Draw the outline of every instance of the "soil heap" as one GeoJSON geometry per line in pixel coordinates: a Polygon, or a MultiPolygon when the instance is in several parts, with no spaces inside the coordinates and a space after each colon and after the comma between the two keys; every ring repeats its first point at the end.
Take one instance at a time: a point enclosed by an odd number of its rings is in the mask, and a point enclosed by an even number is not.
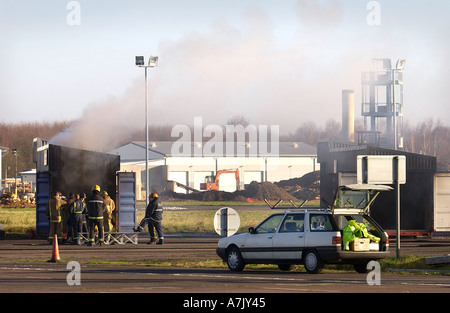
{"type": "Polygon", "coordinates": [[[218,191],[213,191],[195,192],[188,194],[182,194],[169,191],[163,192],[159,195],[164,201],[185,200],[210,201],[264,201],[265,198],[269,201],[276,201],[281,200],[285,201],[312,200],[316,199],[319,195],[320,179],[318,170],[307,174],[299,178],[295,178],[288,180],[281,181],[277,183],[265,182],[259,183],[255,181],[246,186],[245,190],[232,192],[218,191]]]}
{"type": "Polygon", "coordinates": [[[295,178],[287,180],[285,180],[275,183],[278,187],[282,188],[290,194],[298,199],[303,200],[312,200],[316,199],[320,197],[320,171],[316,171],[314,172],[310,172],[299,178],[295,178]]]}

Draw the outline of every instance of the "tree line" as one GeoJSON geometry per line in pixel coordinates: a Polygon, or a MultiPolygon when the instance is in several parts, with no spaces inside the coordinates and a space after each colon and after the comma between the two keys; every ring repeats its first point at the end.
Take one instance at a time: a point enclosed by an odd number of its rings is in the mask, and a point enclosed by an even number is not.
{"type": "MultiPolygon", "coordinates": [[[[12,149],[18,149],[17,162],[17,172],[34,168],[32,146],[33,138],[38,137],[46,139],[50,139],[60,132],[66,129],[71,125],[72,121],[59,121],[57,122],[33,122],[16,124],[6,123],[0,123],[0,146],[9,148],[8,152],[2,151],[2,178],[9,177],[14,177],[16,158],[12,153],[12,149]]],[[[450,171],[450,127],[445,125],[440,120],[428,119],[414,125],[407,122],[404,125],[404,151],[433,156],[437,157],[438,171],[450,171]]],[[[287,134],[280,134],[280,141],[286,141],[303,142],[315,146],[319,140],[328,139],[332,141],[341,141],[341,123],[331,119],[326,122],[321,126],[313,121],[301,122],[294,132],[287,134]]],[[[149,141],[173,141],[177,139],[171,136],[173,126],[169,125],[155,126],[149,125],[149,141]]],[[[131,141],[145,141],[145,134],[141,132],[135,132],[124,138],[118,145],[119,146],[131,141]]],[[[249,120],[241,116],[235,116],[227,121],[227,125],[241,125],[245,126],[249,124],[249,120]]],[[[362,125],[357,124],[354,129],[361,129],[362,125]]]]}

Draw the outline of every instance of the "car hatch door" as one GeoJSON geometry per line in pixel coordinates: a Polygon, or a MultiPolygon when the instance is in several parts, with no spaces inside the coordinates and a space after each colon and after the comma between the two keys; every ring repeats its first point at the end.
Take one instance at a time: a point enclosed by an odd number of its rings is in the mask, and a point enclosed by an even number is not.
{"type": "Polygon", "coordinates": [[[369,214],[370,206],[379,194],[381,191],[385,191],[392,190],[392,188],[388,186],[380,185],[358,184],[353,184],[351,185],[341,186],[337,188],[334,200],[331,209],[332,214],[336,214],[337,212],[342,213],[346,212],[356,214],[369,214]]]}

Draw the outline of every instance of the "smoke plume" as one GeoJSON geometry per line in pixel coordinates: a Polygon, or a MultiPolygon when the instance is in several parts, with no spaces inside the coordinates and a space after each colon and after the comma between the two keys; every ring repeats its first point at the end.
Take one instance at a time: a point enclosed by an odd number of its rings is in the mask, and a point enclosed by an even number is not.
{"type": "MultiPolygon", "coordinates": [[[[341,121],[341,90],[346,89],[355,89],[355,99],[359,97],[361,71],[371,69],[372,57],[386,56],[385,49],[389,47],[389,57],[403,47],[391,44],[396,41],[395,35],[386,38],[380,32],[371,30],[371,37],[366,37],[357,32],[343,36],[343,14],[340,1],[329,1],[321,5],[309,0],[298,2],[293,11],[298,17],[298,22],[287,28],[285,34],[277,33],[269,14],[258,7],[250,7],[244,14],[243,23],[241,27],[232,26],[224,20],[217,20],[204,32],[188,31],[176,40],[166,40],[160,43],[158,67],[149,69],[149,124],[192,125],[195,116],[202,117],[205,124],[225,124],[230,117],[238,115],[246,117],[253,125],[280,125],[280,133],[292,132],[304,121],[312,120],[320,124],[331,118],[341,121]]],[[[122,97],[114,98],[90,105],[84,112],[82,117],[65,132],[52,139],[54,143],[80,148],[86,148],[102,151],[111,151],[126,134],[144,129],[144,75],[139,75],[122,97]]],[[[355,26],[367,27],[364,13],[355,26]]]]}

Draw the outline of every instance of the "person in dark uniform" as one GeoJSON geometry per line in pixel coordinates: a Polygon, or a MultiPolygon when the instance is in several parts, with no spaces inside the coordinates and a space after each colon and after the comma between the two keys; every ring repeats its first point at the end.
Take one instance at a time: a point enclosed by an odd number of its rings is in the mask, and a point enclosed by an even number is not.
{"type": "Polygon", "coordinates": [[[77,198],[77,199],[74,204],[73,209],[72,216],[73,220],[72,221],[74,238],[73,239],[73,243],[75,244],[81,245],[81,241],[80,234],[83,230],[83,222],[85,222],[86,207],[84,201],[86,197],[85,193],[80,193],[77,198]]]}
{"type": "Polygon", "coordinates": [[[92,246],[94,244],[95,232],[95,225],[98,229],[98,235],[100,247],[104,241],[103,218],[103,212],[105,208],[104,200],[100,193],[100,188],[97,184],[93,189],[90,197],[88,200],[89,229],[89,239],[88,246],[92,246]]]}
{"type": "Polygon", "coordinates": [[[163,244],[164,239],[161,222],[162,221],[163,207],[158,197],[158,193],[152,193],[149,197],[149,203],[146,209],[146,212],[144,217],[137,228],[132,228],[136,232],[141,232],[148,223],[148,228],[150,236],[150,240],[148,244],[156,243],[157,244],[163,244]],[[159,239],[157,243],[155,239],[159,239]]]}

